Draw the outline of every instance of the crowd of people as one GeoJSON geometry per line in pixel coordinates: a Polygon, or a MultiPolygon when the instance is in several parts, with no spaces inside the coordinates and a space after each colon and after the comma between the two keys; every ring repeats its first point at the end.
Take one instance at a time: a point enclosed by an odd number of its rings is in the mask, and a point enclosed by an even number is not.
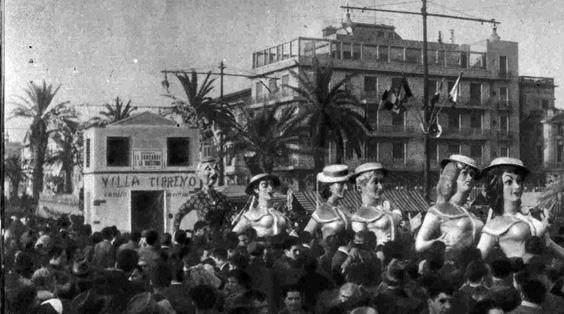
{"type": "Polygon", "coordinates": [[[213,189],[215,179],[213,161],[207,160],[198,167],[204,188],[180,210],[171,233],[160,233],[155,230],[134,230],[127,233],[111,225],[96,232],[79,216],[44,219],[32,216],[11,218],[4,233],[3,272],[4,286],[2,308],[7,313],[345,313],[477,313],[564,313],[564,252],[548,235],[549,217],[523,212],[519,205],[523,183],[529,172],[519,159],[495,159],[486,169],[479,169],[470,157],[454,155],[441,163],[441,174],[437,187],[437,199],[418,226],[410,226],[407,217],[389,200],[381,199],[387,171],[380,163],[369,163],[359,166],[351,173],[346,165],[329,165],[318,176],[319,203],[303,230],[297,230],[291,220],[272,206],[272,195],[281,182],[272,174],[261,174],[251,178],[246,192],[253,198],[244,212],[225,213],[230,204],[213,189]],[[468,204],[468,194],[481,179],[491,211],[485,221],[474,215],[468,204]],[[360,208],[346,208],[339,202],[352,186],[360,194],[362,201],[360,208]],[[198,210],[198,220],[190,231],[180,229],[181,218],[192,210],[198,210]]]}

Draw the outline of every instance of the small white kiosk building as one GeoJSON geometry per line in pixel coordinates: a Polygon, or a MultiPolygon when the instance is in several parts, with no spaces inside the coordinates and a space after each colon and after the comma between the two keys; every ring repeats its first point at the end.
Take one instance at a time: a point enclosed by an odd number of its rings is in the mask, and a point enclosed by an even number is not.
{"type": "MultiPolygon", "coordinates": [[[[198,156],[199,139],[198,130],[176,124],[176,122],[147,111],[135,115],[104,127],[91,127],[84,131],[84,214],[85,222],[92,225],[93,230],[98,231],[104,227],[114,225],[121,231],[141,230],[151,228],[161,232],[171,231],[174,214],[182,204],[200,183],[195,173],[198,156]]],[[[183,219],[181,228],[190,228],[193,223],[195,212],[183,219]]]]}

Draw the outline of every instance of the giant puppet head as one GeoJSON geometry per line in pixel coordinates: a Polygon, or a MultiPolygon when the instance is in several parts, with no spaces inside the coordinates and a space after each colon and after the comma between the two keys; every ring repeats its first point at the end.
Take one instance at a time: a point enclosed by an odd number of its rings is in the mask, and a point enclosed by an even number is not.
{"type": "Polygon", "coordinates": [[[197,167],[197,174],[202,183],[202,187],[206,188],[210,188],[216,183],[218,175],[218,170],[217,166],[216,161],[213,157],[205,157],[200,160],[197,167]]]}

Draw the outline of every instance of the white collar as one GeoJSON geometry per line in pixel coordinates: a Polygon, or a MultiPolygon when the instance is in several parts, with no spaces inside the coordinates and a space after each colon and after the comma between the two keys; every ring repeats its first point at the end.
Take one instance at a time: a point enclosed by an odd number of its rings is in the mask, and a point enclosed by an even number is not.
{"type": "Polygon", "coordinates": [[[338,249],[338,251],[345,253],[347,255],[348,255],[348,251],[344,248],[346,247],[340,246],[338,249]]]}

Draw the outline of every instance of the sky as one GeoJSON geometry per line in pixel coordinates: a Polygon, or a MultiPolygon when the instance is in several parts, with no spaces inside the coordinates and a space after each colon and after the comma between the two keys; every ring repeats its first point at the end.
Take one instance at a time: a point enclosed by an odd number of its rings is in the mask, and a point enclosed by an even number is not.
{"type": "MultiPolygon", "coordinates": [[[[53,102],[69,101],[72,106],[110,103],[118,96],[140,106],[170,106],[170,100],[162,96],[164,91],[161,85],[163,78],[162,70],[181,70],[216,71],[220,61],[225,61],[226,73],[251,74],[252,52],[303,36],[320,37],[323,26],[340,23],[345,15],[340,5],[362,6],[421,12],[421,1],[387,0],[149,0],[4,0],[4,90],[5,118],[10,116],[16,96],[25,96],[24,91],[30,82],[40,83],[44,80],[49,84],[62,86],[53,102]]],[[[519,43],[519,75],[554,77],[556,86],[564,84],[564,22],[561,16],[564,11],[559,0],[530,1],[526,0],[428,0],[428,12],[489,19],[494,18],[502,23],[497,29],[501,39],[519,43]]],[[[444,40],[448,40],[453,28],[455,43],[472,43],[488,38],[491,33],[490,25],[451,19],[428,18],[428,38],[436,42],[438,31],[442,31],[444,40]]],[[[352,21],[392,24],[403,39],[422,40],[422,24],[420,16],[352,11],[352,21]]],[[[29,123],[23,120],[10,119],[3,123],[11,141],[22,141],[29,123]]],[[[224,84],[226,92],[250,87],[248,79],[227,77],[224,84]]],[[[93,116],[103,108],[91,106],[80,106],[84,119],[93,116]]],[[[564,91],[562,87],[556,87],[556,107],[564,108],[564,91]]],[[[174,95],[183,96],[176,79],[169,77],[174,95]]]]}

